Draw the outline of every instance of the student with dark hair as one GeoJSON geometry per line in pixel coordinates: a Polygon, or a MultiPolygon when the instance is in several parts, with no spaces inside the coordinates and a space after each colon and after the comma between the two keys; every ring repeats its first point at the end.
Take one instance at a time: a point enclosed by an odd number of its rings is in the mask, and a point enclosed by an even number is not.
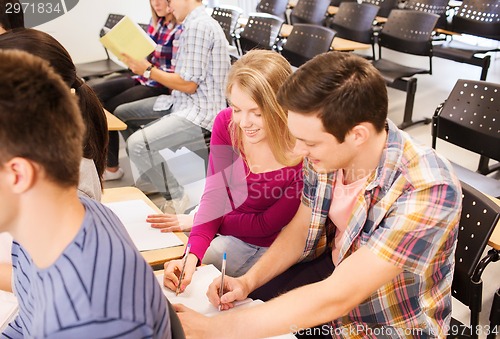
{"type": "MultiPolygon", "coordinates": [[[[152,16],[147,32],[157,45],[154,51],[144,60],[135,60],[127,56],[125,61],[135,76],[123,75],[109,78],[104,81],[100,80],[95,83],[89,82],[102,102],[105,109],[113,113],[118,105],[150,97],[154,97],[164,94],[170,94],[169,88],[150,78],[152,66],[166,72],[174,72],[175,66],[174,46],[179,38],[178,25],[167,0],[149,0],[152,16]],[[144,72],[138,71],[135,65],[142,61],[147,62],[149,66],[144,72]]],[[[118,180],[125,174],[119,166],[119,137],[118,132],[109,132],[109,146],[106,170],[103,177],[104,180],[118,180]]],[[[130,117],[122,116],[121,118],[127,125],[127,129],[121,133],[126,139],[141,126],[163,116],[166,112],[158,112],[157,114],[146,117],[130,117]]]]}
{"type": "Polygon", "coordinates": [[[24,15],[23,8],[19,0],[0,0],[0,35],[10,30],[18,28],[24,28],[24,15]]]}
{"type": "Polygon", "coordinates": [[[22,29],[8,32],[0,36],[0,49],[6,50],[11,49],[19,49],[30,53],[48,61],[55,70],[63,79],[68,86],[74,90],[86,128],[83,144],[83,156],[80,169],[79,189],[81,193],[96,200],[100,200],[102,187],[101,178],[105,169],[108,140],[108,133],[106,116],[99,100],[92,89],[77,76],[75,66],[68,52],[58,41],[48,34],[34,29],[22,29]]]}
{"type": "MultiPolygon", "coordinates": [[[[101,178],[105,168],[106,154],[108,139],[107,121],[102,107],[93,90],[77,77],[75,67],[70,56],[63,46],[47,33],[31,29],[16,29],[0,35],[0,49],[5,50],[16,49],[25,51],[47,60],[68,86],[72,88],[78,99],[78,104],[86,127],[83,142],[83,156],[80,163],[78,188],[79,194],[95,199],[99,201],[101,197],[102,185],[101,178]]],[[[12,269],[9,257],[0,257],[0,289],[10,290],[12,269]]],[[[12,238],[4,233],[0,238],[0,244],[4,247],[11,248],[12,238]]]]}
{"type": "Polygon", "coordinates": [[[120,221],[109,209],[94,200],[78,195],[77,189],[85,126],[75,97],[60,76],[56,74],[46,61],[25,52],[12,50],[0,52],[0,206],[0,230],[10,232],[15,239],[12,251],[14,270],[14,290],[19,302],[19,314],[8,326],[3,334],[6,338],[39,337],[65,338],[100,337],[141,338],[171,338],[169,314],[164,296],[152,270],[137,250],[120,221]]]}
{"type": "Polygon", "coordinates": [[[445,338],[451,315],[451,286],[461,204],[461,188],[449,162],[430,148],[419,144],[387,118],[387,93],[384,79],[369,62],[354,54],[330,52],[318,56],[305,64],[289,77],[279,91],[278,100],[288,111],[288,128],[297,141],[294,149],[304,156],[304,186],[301,205],[291,222],[284,228],[260,260],[242,277],[224,279],[224,295],[219,299],[220,277],[211,284],[207,293],[212,304],[230,309],[234,300],[242,300],[249,296],[271,301],[255,307],[206,318],[180,305],[177,309],[188,337],[221,338],[219,329],[224,328],[224,338],[265,337],[293,331],[297,336],[312,334],[318,337],[357,338],[379,337],[390,338],[445,338]]]}

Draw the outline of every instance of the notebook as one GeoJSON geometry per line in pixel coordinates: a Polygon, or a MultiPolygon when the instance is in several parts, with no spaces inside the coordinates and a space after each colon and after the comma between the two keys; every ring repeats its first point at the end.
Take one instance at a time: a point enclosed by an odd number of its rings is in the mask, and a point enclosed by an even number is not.
{"type": "Polygon", "coordinates": [[[128,16],[124,16],[119,22],[102,37],[100,38],[100,42],[119,59],[122,59],[122,53],[126,53],[133,58],[139,60],[146,58],[150,53],[154,51],[156,44],[146,32],[136,23],[131,20],[128,16]]]}
{"type": "Polygon", "coordinates": [[[162,233],[159,229],[152,228],[149,223],[146,222],[147,215],[157,213],[142,200],[129,200],[118,202],[108,203],[104,204],[115,213],[122,222],[133,241],[139,251],[144,251],[179,246],[183,245],[183,243],[176,235],[171,232],[162,233]]]}
{"type": "MultiPolygon", "coordinates": [[[[208,287],[214,279],[220,276],[221,272],[213,265],[205,265],[197,268],[193,276],[192,281],[187,287],[185,291],[177,296],[176,297],[175,292],[167,288],[163,284],[163,273],[157,274],[156,277],[162,287],[163,293],[172,304],[180,303],[194,310],[207,316],[213,316],[219,314],[218,308],[214,306],[210,303],[206,294],[208,287]]],[[[255,306],[264,302],[260,300],[253,300],[248,298],[244,300],[235,302],[235,306],[234,309],[238,309],[255,306]]],[[[280,338],[278,339],[296,338],[294,335],[290,334],[280,336],[272,337],[274,339],[280,338]]]]}
{"type": "Polygon", "coordinates": [[[14,294],[4,291],[0,290],[0,334],[14,318],[17,314],[18,308],[18,304],[17,299],[14,294]]]}

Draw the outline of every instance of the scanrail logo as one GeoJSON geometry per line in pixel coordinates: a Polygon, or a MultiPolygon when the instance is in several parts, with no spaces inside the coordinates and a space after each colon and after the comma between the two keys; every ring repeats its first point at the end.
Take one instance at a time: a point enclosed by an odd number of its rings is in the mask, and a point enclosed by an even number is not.
{"type": "Polygon", "coordinates": [[[75,7],[78,4],[79,0],[43,0],[37,1],[21,0],[18,2],[15,1],[6,3],[5,10],[6,14],[17,14],[22,12],[24,16],[25,27],[30,28],[46,23],[65,14],[75,7]]]}

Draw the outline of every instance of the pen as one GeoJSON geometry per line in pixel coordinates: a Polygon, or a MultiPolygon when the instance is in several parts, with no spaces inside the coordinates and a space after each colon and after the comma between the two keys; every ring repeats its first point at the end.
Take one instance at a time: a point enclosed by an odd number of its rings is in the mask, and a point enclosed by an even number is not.
{"type": "Polygon", "coordinates": [[[191,244],[187,244],[187,246],[185,254],[183,258],[182,264],[182,268],[181,273],[179,277],[179,282],[176,291],[176,296],[180,293],[181,285],[181,284],[185,271],[186,264],[188,255],[189,255],[190,251],[191,244]]]}
{"type": "MultiPolygon", "coordinates": [[[[219,291],[219,298],[221,299],[223,295],[224,287],[224,279],[226,267],[226,261],[227,257],[226,256],[226,252],[224,252],[223,255],[222,265],[221,272],[221,285],[219,291]]],[[[219,312],[221,309],[221,304],[219,304],[219,312]]]]}

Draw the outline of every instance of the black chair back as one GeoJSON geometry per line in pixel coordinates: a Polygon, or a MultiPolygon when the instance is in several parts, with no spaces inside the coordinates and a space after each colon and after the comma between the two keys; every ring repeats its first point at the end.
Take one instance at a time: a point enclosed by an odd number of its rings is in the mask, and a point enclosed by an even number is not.
{"type": "Polygon", "coordinates": [[[500,40],[500,0],[464,0],[453,17],[451,30],[458,32],[492,39],[496,40],[500,40]]]}
{"type": "Polygon", "coordinates": [[[409,10],[393,10],[389,16],[387,21],[380,32],[377,41],[380,47],[384,47],[395,50],[400,52],[423,56],[427,56],[431,55],[432,51],[431,35],[438,20],[438,15],[424,12],[409,10]]]}
{"type": "Polygon", "coordinates": [[[238,18],[239,18],[243,11],[239,8],[233,7],[214,7],[211,16],[220,24],[225,34],[227,40],[230,45],[233,45],[234,41],[233,40],[233,34],[236,28],[238,22],[238,18]]]}
{"type": "Polygon", "coordinates": [[[291,12],[290,16],[291,24],[294,25],[297,23],[313,24],[318,25],[322,25],[325,19],[328,8],[330,5],[330,0],[299,0],[296,5],[291,12]]]}
{"type": "Polygon", "coordinates": [[[248,22],[240,34],[238,40],[238,46],[242,55],[248,51],[255,48],[271,50],[276,41],[284,20],[276,16],[264,13],[254,13],[249,15],[248,22]]]}
{"type": "Polygon", "coordinates": [[[392,10],[396,8],[397,8],[398,0],[363,0],[363,4],[364,3],[375,5],[379,7],[379,12],[378,10],[377,16],[379,16],[387,18],[392,10]]]}
{"type": "Polygon", "coordinates": [[[366,3],[359,4],[354,2],[344,2],[340,4],[338,11],[333,18],[329,26],[337,32],[336,36],[339,37],[364,43],[373,43],[373,22],[379,10],[378,6],[366,3]]]}
{"type": "Polygon", "coordinates": [[[280,18],[284,21],[286,20],[286,16],[285,14],[288,7],[288,0],[261,0],[258,4],[256,8],[257,13],[258,12],[270,14],[276,16],[280,18]]]}
{"type": "Polygon", "coordinates": [[[419,11],[436,14],[439,16],[437,27],[443,28],[447,28],[447,19],[446,14],[449,0],[407,0],[404,5],[404,9],[416,10],[419,11]]]}
{"type": "Polygon", "coordinates": [[[315,25],[303,24],[295,24],[291,33],[287,39],[281,51],[281,53],[293,66],[298,67],[320,53],[328,52],[330,49],[335,35],[335,31],[325,27],[315,25]]]}
{"type": "Polygon", "coordinates": [[[491,262],[498,260],[498,250],[491,249],[485,257],[481,259],[490,237],[500,218],[500,207],[487,196],[466,183],[462,182],[462,211],[459,224],[458,239],[455,255],[455,267],[452,285],[452,296],[463,304],[469,307],[470,313],[469,325],[465,325],[455,318],[451,318],[451,330],[447,338],[469,338],[478,339],[479,316],[482,306],[482,298],[483,284],[481,276],[487,265],[491,262]]]}
{"type": "Polygon", "coordinates": [[[467,80],[460,80],[457,81],[447,100],[445,102],[440,111],[437,111],[433,118],[432,143],[434,149],[436,144],[436,137],[474,152],[496,160],[500,162],[500,111],[499,107],[500,99],[500,85],[483,81],[467,80]]]}

